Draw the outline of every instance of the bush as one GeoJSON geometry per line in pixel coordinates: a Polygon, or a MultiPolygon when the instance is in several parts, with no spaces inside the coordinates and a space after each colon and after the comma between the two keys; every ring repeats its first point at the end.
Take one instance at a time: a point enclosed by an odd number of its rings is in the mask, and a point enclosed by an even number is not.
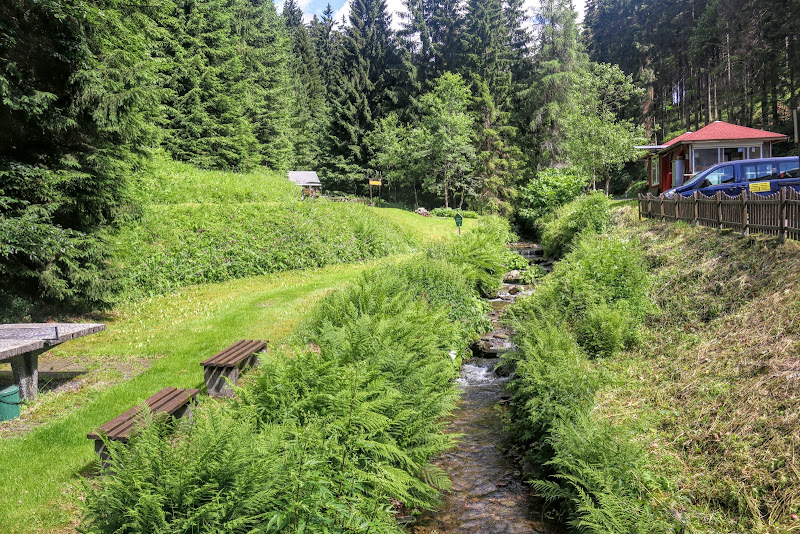
{"type": "Polygon", "coordinates": [[[625,198],[637,198],[639,194],[646,194],[648,190],[648,180],[641,180],[633,183],[630,186],[624,193],[625,198]]]}
{"type": "Polygon", "coordinates": [[[518,216],[529,229],[540,229],[542,224],[549,214],[559,207],[571,201],[582,194],[589,183],[589,177],[575,169],[561,169],[550,168],[540,170],[533,179],[520,189],[518,216]]]}
{"type": "Polygon", "coordinates": [[[532,486],[537,493],[551,502],[558,501],[562,507],[562,514],[570,519],[567,523],[577,531],[595,534],[632,534],[675,531],[675,527],[649,505],[649,495],[662,489],[650,469],[646,453],[625,434],[623,429],[593,419],[590,415],[584,413],[570,419],[560,419],[554,424],[552,434],[548,441],[554,452],[553,458],[545,465],[557,474],[547,478],[533,481],[532,486]]]}
{"type": "Polygon", "coordinates": [[[579,198],[557,209],[551,220],[545,223],[542,238],[543,249],[546,256],[557,258],[562,256],[569,251],[576,236],[584,232],[602,232],[610,221],[610,204],[608,199],[603,193],[593,193],[579,198]]]}
{"type": "Polygon", "coordinates": [[[513,438],[525,447],[525,456],[530,465],[536,466],[552,457],[552,451],[547,440],[550,435],[553,423],[562,418],[573,418],[592,409],[595,390],[600,386],[599,378],[591,369],[573,334],[550,316],[529,316],[515,324],[517,331],[515,342],[519,347],[519,353],[512,353],[505,357],[516,365],[516,378],[509,386],[512,396],[508,416],[511,423],[509,427],[513,438]]]}
{"type": "Polygon", "coordinates": [[[512,261],[510,254],[516,254],[508,250],[505,244],[516,239],[507,220],[496,217],[484,217],[475,228],[444,246],[429,251],[429,257],[434,258],[440,258],[458,266],[466,277],[481,294],[485,296],[494,293],[502,283],[502,277],[506,270],[506,264],[512,261]]]}
{"type": "Polygon", "coordinates": [[[430,215],[437,217],[455,217],[456,214],[461,214],[462,217],[468,219],[475,219],[479,218],[479,214],[477,212],[466,210],[458,210],[451,208],[436,208],[430,211],[430,215]]]}

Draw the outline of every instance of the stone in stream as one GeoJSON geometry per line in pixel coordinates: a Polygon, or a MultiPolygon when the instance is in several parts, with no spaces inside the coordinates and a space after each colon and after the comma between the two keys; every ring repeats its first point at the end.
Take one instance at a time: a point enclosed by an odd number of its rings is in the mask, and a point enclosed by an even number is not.
{"type": "Polygon", "coordinates": [[[520,270],[512,270],[505,275],[502,282],[508,283],[515,284],[520,282],[521,273],[520,270]]]}

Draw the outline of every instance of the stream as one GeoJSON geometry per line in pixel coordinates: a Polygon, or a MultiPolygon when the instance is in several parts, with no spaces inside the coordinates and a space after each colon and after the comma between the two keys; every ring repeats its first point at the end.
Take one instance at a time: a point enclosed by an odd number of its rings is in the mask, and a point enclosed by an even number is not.
{"type": "MultiPolygon", "coordinates": [[[[521,284],[513,272],[508,274],[502,288],[494,299],[490,300],[492,311],[489,315],[495,329],[480,338],[473,347],[473,357],[464,362],[458,382],[463,394],[445,432],[462,435],[454,448],[434,459],[434,463],[445,471],[452,481],[452,489],[443,496],[441,506],[436,510],[424,513],[407,529],[414,534],[532,534],[555,534],[565,531],[556,524],[545,519],[543,502],[535,497],[523,481],[518,463],[507,452],[509,446],[503,426],[502,407],[509,397],[504,386],[510,379],[497,369],[502,354],[516,348],[511,341],[512,332],[502,326],[501,317],[505,308],[517,298],[531,293],[531,288],[521,284]]],[[[541,257],[541,250],[535,245],[521,245],[513,247],[530,261],[549,270],[553,262],[541,257]]]]}

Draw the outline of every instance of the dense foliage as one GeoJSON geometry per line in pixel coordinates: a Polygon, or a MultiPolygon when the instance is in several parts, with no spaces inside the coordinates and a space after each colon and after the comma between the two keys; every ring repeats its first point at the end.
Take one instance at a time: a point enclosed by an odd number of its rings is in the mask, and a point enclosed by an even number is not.
{"type": "MultiPolygon", "coordinates": [[[[238,388],[239,399],[227,406],[211,401],[201,403],[191,418],[182,420],[174,431],[154,420],[126,446],[110,444],[111,457],[102,477],[87,485],[83,528],[88,532],[158,533],[190,530],[200,524],[211,531],[312,532],[403,532],[393,518],[400,505],[410,509],[433,506],[440,491],[450,487],[446,474],[428,462],[431,456],[448,448],[452,438],[442,432],[446,415],[454,408],[458,395],[454,382],[461,354],[478,330],[485,328],[485,306],[479,299],[473,282],[455,265],[419,255],[403,263],[365,274],[350,286],[331,294],[316,306],[299,330],[295,348],[272,349],[245,386],[238,388]]],[[[502,235],[495,225],[483,234],[502,235]]]]}
{"type": "Polygon", "coordinates": [[[727,2],[716,0],[661,2],[634,2],[627,0],[589,0],[587,4],[585,39],[592,58],[596,61],[617,64],[646,90],[639,109],[630,110],[645,125],[650,141],[660,143],[688,130],[695,130],[714,120],[724,120],[746,126],[756,126],[783,133],[791,133],[792,125],[790,111],[798,106],[800,61],[800,46],[793,23],[800,15],[800,3],[777,0],[727,2]]]}
{"type": "Polygon", "coordinates": [[[666,532],[671,529],[663,511],[655,508],[647,496],[662,489],[662,482],[653,475],[647,455],[623,430],[594,415],[597,393],[612,380],[612,375],[599,371],[590,360],[594,358],[607,358],[638,344],[642,325],[652,306],[648,297],[651,281],[643,256],[635,242],[597,233],[590,228],[574,237],[572,249],[538,285],[535,294],[517,302],[511,310],[511,321],[517,332],[515,341],[520,350],[506,358],[516,366],[516,378],[510,384],[512,399],[508,413],[509,429],[523,450],[536,492],[559,506],[566,521],[578,531],[592,533],[666,532]]]}

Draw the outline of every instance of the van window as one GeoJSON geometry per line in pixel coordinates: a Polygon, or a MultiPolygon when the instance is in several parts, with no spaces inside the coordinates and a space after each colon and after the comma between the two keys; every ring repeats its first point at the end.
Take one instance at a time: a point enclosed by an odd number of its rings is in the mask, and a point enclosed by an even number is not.
{"type": "Polygon", "coordinates": [[[758,180],[773,174],[773,164],[769,163],[760,163],[756,164],[748,164],[742,165],[742,168],[744,179],[748,181],[758,180]]]}
{"type": "Polygon", "coordinates": [[[705,177],[712,185],[717,185],[726,183],[733,182],[735,177],[733,165],[726,165],[714,170],[705,177]]]}
{"type": "Polygon", "coordinates": [[[778,164],[778,171],[781,177],[800,177],[800,171],[798,168],[798,162],[796,161],[794,162],[786,162],[778,164]]]}

